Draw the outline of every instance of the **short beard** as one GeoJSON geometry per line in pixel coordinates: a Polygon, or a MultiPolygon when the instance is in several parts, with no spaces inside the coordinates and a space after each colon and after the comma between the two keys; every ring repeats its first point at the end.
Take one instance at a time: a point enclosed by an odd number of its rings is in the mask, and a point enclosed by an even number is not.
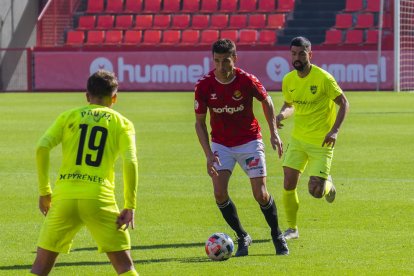
{"type": "Polygon", "coordinates": [[[308,63],[308,62],[303,63],[299,61],[296,61],[292,64],[294,68],[298,71],[302,72],[305,68],[308,63]],[[295,63],[300,63],[300,65],[295,65],[295,63]]]}

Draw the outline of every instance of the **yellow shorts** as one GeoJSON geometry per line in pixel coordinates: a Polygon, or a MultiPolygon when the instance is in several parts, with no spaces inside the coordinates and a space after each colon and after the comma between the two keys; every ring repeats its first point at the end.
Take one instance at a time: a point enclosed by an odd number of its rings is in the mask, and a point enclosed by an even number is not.
{"type": "Polygon", "coordinates": [[[330,173],[331,166],[333,155],[333,147],[324,147],[315,145],[300,141],[294,138],[291,138],[285,153],[282,166],[291,168],[299,170],[302,174],[306,167],[308,167],[308,174],[311,176],[317,176],[322,178],[327,179],[330,173]]]}
{"type": "Polygon", "coordinates": [[[39,247],[55,252],[64,253],[69,253],[73,239],[81,227],[85,225],[98,245],[98,252],[110,252],[128,250],[132,247],[128,230],[117,229],[116,221],[119,214],[119,210],[116,204],[103,202],[98,200],[90,199],[61,199],[63,200],[52,201],[52,205],[47,215],[41,230],[38,242],[39,247]]]}

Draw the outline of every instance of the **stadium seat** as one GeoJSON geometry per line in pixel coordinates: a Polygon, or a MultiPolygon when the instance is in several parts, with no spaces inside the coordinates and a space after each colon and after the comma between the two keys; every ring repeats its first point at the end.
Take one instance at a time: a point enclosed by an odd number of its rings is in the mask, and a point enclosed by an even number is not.
{"type": "Polygon", "coordinates": [[[209,26],[210,16],[208,15],[199,14],[196,14],[192,15],[192,20],[191,25],[193,29],[205,29],[209,26]]]}
{"type": "Polygon", "coordinates": [[[146,30],[144,33],[143,42],[141,43],[146,44],[156,45],[159,44],[161,41],[161,31],[159,30],[146,30]]]}
{"type": "Polygon", "coordinates": [[[88,30],[93,29],[95,28],[95,24],[96,18],[94,15],[87,15],[85,16],[81,16],[79,17],[78,26],[77,28],[81,30],[88,30]]]}
{"type": "Polygon", "coordinates": [[[323,43],[325,45],[338,45],[342,44],[343,39],[342,34],[342,30],[332,29],[326,31],[325,39],[323,43]]]}
{"type": "Polygon", "coordinates": [[[219,31],[217,30],[203,30],[201,33],[200,44],[211,44],[218,40],[219,36],[219,31]]]}
{"type": "Polygon", "coordinates": [[[238,44],[252,45],[256,44],[258,36],[258,34],[256,30],[246,29],[241,29],[239,35],[239,39],[238,44]]]}
{"type": "Polygon", "coordinates": [[[240,0],[239,3],[239,7],[238,11],[241,12],[248,12],[250,13],[256,11],[257,7],[257,0],[240,0]]]}
{"type": "Polygon", "coordinates": [[[97,18],[97,20],[96,29],[101,30],[112,29],[114,25],[114,16],[112,15],[99,15],[97,18]]]}
{"type": "Polygon", "coordinates": [[[174,14],[172,18],[172,22],[171,27],[173,29],[185,29],[189,27],[190,21],[190,15],[188,14],[174,14]]]}
{"type": "Polygon", "coordinates": [[[371,13],[361,13],[357,15],[357,19],[354,28],[359,29],[365,29],[372,28],[374,25],[374,15],[371,13]]]}
{"type": "Polygon", "coordinates": [[[276,0],[259,0],[258,5],[258,11],[263,12],[274,12],[276,10],[275,1],[278,1],[276,0]]]}
{"type": "Polygon", "coordinates": [[[229,28],[235,29],[239,29],[246,28],[247,24],[247,15],[245,14],[235,14],[230,16],[229,24],[229,28]]]}
{"type": "Polygon", "coordinates": [[[211,21],[210,28],[215,29],[222,29],[227,28],[228,24],[228,15],[226,14],[215,14],[211,15],[211,21]]]}
{"type": "Polygon", "coordinates": [[[363,41],[363,30],[348,30],[346,33],[344,44],[349,45],[357,45],[362,43],[363,41]]]}
{"type": "Polygon", "coordinates": [[[392,18],[391,14],[387,13],[385,14],[383,14],[383,29],[391,29],[393,26],[393,16],[392,18]]]}
{"type": "Polygon", "coordinates": [[[110,13],[122,13],[123,11],[123,0],[107,0],[107,4],[106,7],[105,12],[110,13]]]}
{"type": "Polygon", "coordinates": [[[183,0],[182,6],[182,10],[180,11],[185,12],[194,13],[199,11],[200,7],[200,0],[183,0]]]}
{"type": "Polygon", "coordinates": [[[201,7],[200,11],[203,12],[214,13],[218,11],[218,0],[201,0],[201,7]]]}
{"type": "Polygon", "coordinates": [[[363,0],[346,0],[346,3],[344,11],[347,12],[355,12],[362,11],[363,7],[363,0]]]}
{"type": "Polygon", "coordinates": [[[336,21],[334,28],[339,29],[348,29],[352,27],[353,25],[353,14],[351,13],[340,13],[336,14],[336,21]]]}
{"type": "Polygon", "coordinates": [[[222,12],[235,12],[237,9],[237,1],[239,0],[227,0],[225,1],[221,1],[221,5],[219,11],[222,12]]]}
{"type": "Polygon", "coordinates": [[[154,17],[153,24],[153,28],[156,29],[165,29],[169,27],[171,19],[171,15],[161,14],[156,14],[154,17]]]}
{"type": "Polygon", "coordinates": [[[164,0],[163,5],[162,12],[167,13],[178,13],[180,11],[180,7],[181,1],[179,0],[167,0],[169,1],[164,0]]]}
{"type": "Polygon", "coordinates": [[[162,44],[170,45],[174,45],[179,44],[180,40],[180,36],[181,34],[179,30],[164,30],[163,33],[162,44]]]}
{"type": "Polygon", "coordinates": [[[259,34],[259,37],[258,44],[263,45],[275,45],[277,40],[276,33],[274,30],[261,30],[259,34]]]}
{"type": "Polygon", "coordinates": [[[372,30],[367,30],[366,35],[366,41],[365,39],[364,44],[377,44],[378,42],[379,35],[378,30],[374,30],[374,29],[372,30]]]}
{"type": "Polygon", "coordinates": [[[87,35],[87,39],[86,44],[91,45],[99,45],[103,43],[104,41],[105,36],[105,32],[101,30],[90,30],[92,31],[88,31],[87,35]]]}
{"type": "Polygon", "coordinates": [[[133,21],[133,16],[131,15],[117,15],[115,19],[115,28],[118,29],[128,29],[132,27],[133,21]]]}
{"type": "Polygon", "coordinates": [[[199,43],[200,35],[198,30],[184,30],[181,35],[181,45],[194,45],[199,43]]]}
{"type": "Polygon", "coordinates": [[[84,31],[74,30],[70,30],[72,31],[68,31],[67,35],[66,44],[72,46],[80,46],[83,44],[85,37],[84,31]]]}
{"type": "Polygon", "coordinates": [[[123,32],[120,30],[108,30],[107,32],[106,30],[105,40],[105,44],[121,44],[123,39],[123,32]]]}
{"type": "Polygon", "coordinates": [[[104,8],[104,0],[88,0],[87,5],[86,13],[99,13],[103,12],[104,8]]]}
{"type": "Polygon", "coordinates": [[[367,5],[365,11],[368,12],[379,12],[380,10],[380,0],[367,0],[367,5]]]}
{"type": "Polygon", "coordinates": [[[261,13],[262,14],[253,14],[249,15],[249,19],[248,28],[259,29],[261,29],[265,27],[266,23],[266,15],[261,13]]]}
{"type": "MultiPolygon", "coordinates": [[[[145,0],[144,5],[144,7],[143,12],[148,13],[159,13],[161,10],[161,0],[145,0]]],[[[144,41],[145,39],[145,34],[144,36],[144,41]]]]}
{"type": "Polygon", "coordinates": [[[290,12],[294,10],[295,2],[295,0],[278,0],[277,9],[278,12],[290,12]]]}
{"type": "Polygon", "coordinates": [[[233,42],[237,43],[238,38],[238,34],[237,30],[222,30],[220,33],[220,38],[224,38],[232,40],[233,42]]]}
{"type": "Polygon", "coordinates": [[[269,14],[268,16],[266,28],[274,29],[278,29],[282,28],[285,24],[285,14],[283,13],[278,13],[274,14],[269,14]]]}
{"type": "Polygon", "coordinates": [[[144,0],[125,0],[125,7],[124,11],[127,13],[135,13],[133,14],[140,13],[142,10],[142,1],[144,0]]]}
{"type": "Polygon", "coordinates": [[[135,20],[135,24],[134,28],[137,29],[148,29],[152,28],[153,20],[153,16],[151,15],[136,15],[135,20]]]}
{"type": "Polygon", "coordinates": [[[142,31],[138,30],[127,30],[125,31],[124,40],[124,44],[130,44],[128,45],[134,44],[132,45],[140,44],[142,39],[142,31]]]}

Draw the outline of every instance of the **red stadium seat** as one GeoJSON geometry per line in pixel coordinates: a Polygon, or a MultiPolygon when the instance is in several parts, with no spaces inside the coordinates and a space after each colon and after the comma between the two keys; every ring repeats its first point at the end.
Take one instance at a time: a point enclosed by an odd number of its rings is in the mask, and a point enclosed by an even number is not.
{"type": "Polygon", "coordinates": [[[105,36],[105,32],[101,30],[90,30],[92,31],[88,31],[87,35],[87,39],[86,44],[91,45],[99,45],[103,43],[104,41],[105,36]]]}
{"type": "Polygon", "coordinates": [[[245,29],[241,29],[239,35],[239,39],[238,44],[243,44],[252,45],[256,44],[258,36],[258,34],[256,30],[245,29]]]}
{"type": "Polygon", "coordinates": [[[261,29],[265,27],[266,23],[266,15],[264,14],[251,14],[249,17],[249,21],[248,28],[259,29],[261,29]]]}
{"type": "Polygon", "coordinates": [[[84,31],[83,31],[72,30],[67,33],[66,45],[76,46],[81,46],[84,42],[85,36],[84,31]]]}
{"type": "Polygon", "coordinates": [[[143,42],[141,43],[146,44],[156,45],[159,44],[161,41],[161,31],[159,30],[146,30],[144,33],[143,42]]]}
{"type": "Polygon", "coordinates": [[[123,11],[123,0],[107,0],[107,4],[106,7],[105,12],[110,13],[122,13],[123,11]]]}
{"type": "Polygon", "coordinates": [[[370,12],[379,12],[380,10],[380,0],[367,0],[367,5],[365,11],[370,12]]]}
{"type": "Polygon", "coordinates": [[[257,0],[240,0],[239,3],[239,7],[238,11],[241,12],[252,12],[256,11],[257,7],[257,0]]]}
{"type": "Polygon", "coordinates": [[[277,11],[282,12],[289,12],[293,11],[295,4],[295,0],[278,0],[277,11]]]}
{"type": "Polygon", "coordinates": [[[118,29],[128,29],[132,27],[133,21],[133,16],[131,15],[117,15],[115,21],[115,28],[118,29]]]}
{"type": "Polygon", "coordinates": [[[203,12],[213,13],[218,11],[218,0],[201,0],[201,7],[200,11],[203,12]]]}
{"type": "Polygon", "coordinates": [[[162,43],[165,44],[170,45],[174,45],[179,44],[180,40],[180,31],[178,30],[166,30],[164,31],[163,32],[163,36],[162,43]]]}
{"type": "Polygon", "coordinates": [[[218,40],[219,36],[219,31],[217,30],[203,30],[201,33],[200,45],[201,44],[211,44],[218,40]]]}
{"type": "Polygon", "coordinates": [[[185,29],[189,27],[190,23],[190,15],[188,14],[174,14],[172,18],[172,22],[171,27],[173,29],[185,29]]]}
{"type": "Polygon", "coordinates": [[[200,35],[198,30],[185,30],[182,32],[181,39],[181,44],[184,45],[194,45],[199,43],[200,35]]]}
{"type": "Polygon", "coordinates": [[[211,15],[211,23],[210,28],[215,29],[220,29],[227,28],[228,24],[228,15],[226,14],[215,14],[211,15]]]}
{"type": "Polygon", "coordinates": [[[178,13],[180,10],[180,0],[167,0],[169,1],[164,0],[163,5],[163,7],[162,12],[167,13],[178,13]]]}
{"type": "Polygon", "coordinates": [[[350,45],[354,45],[361,44],[363,41],[363,31],[361,30],[348,30],[346,33],[344,44],[350,45]]]}
{"type": "Polygon", "coordinates": [[[121,44],[123,39],[123,32],[120,30],[108,30],[107,32],[106,30],[105,43],[106,44],[121,44]]]}
{"type": "Polygon", "coordinates": [[[222,30],[220,33],[220,38],[224,38],[232,40],[233,42],[237,42],[238,38],[238,34],[237,30],[222,30]]]}
{"type": "Polygon", "coordinates": [[[362,11],[364,7],[363,4],[363,0],[346,0],[346,3],[344,11],[347,12],[355,12],[362,11]]]}
{"type": "Polygon", "coordinates": [[[142,39],[142,31],[138,30],[127,30],[126,32],[125,30],[124,40],[124,44],[134,44],[132,45],[140,44],[142,39]]]}
{"type": "Polygon", "coordinates": [[[220,12],[235,12],[237,9],[237,1],[239,0],[224,0],[226,1],[221,1],[220,12]]]}
{"type": "Polygon", "coordinates": [[[285,24],[285,14],[283,13],[277,13],[275,14],[269,14],[268,17],[266,28],[274,29],[278,29],[283,28],[283,27],[285,24]]]}
{"type": "Polygon", "coordinates": [[[277,40],[276,33],[274,30],[261,30],[259,34],[259,37],[258,44],[263,45],[275,45],[277,40]]]}
{"type": "Polygon", "coordinates": [[[235,14],[230,16],[229,27],[230,28],[239,29],[246,28],[247,24],[247,15],[245,14],[235,14]]]}
{"type": "Polygon", "coordinates": [[[366,36],[366,40],[365,40],[364,44],[377,44],[378,42],[379,35],[378,30],[367,30],[366,36]]]}
{"type": "Polygon", "coordinates": [[[154,17],[153,24],[153,28],[156,29],[165,29],[169,27],[171,19],[171,15],[161,14],[156,14],[154,17]]]}
{"type": "Polygon", "coordinates": [[[200,0],[183,0],[182,8],[182,12],[189,12],[191,13],[198,12],[200,8],[200,0]]]}
{"type": "Polygon", "coordinates": [[[383,29],[391,29],[393,26],[393,16],[392,18],[391,14],[387,13],[385,14],[383,14],[383,29]]]}
{"type": "Polygon", "coordinates": [[[148,29],[152,28],[153,20],[153,15],[136,15],[135,20],[135,24],[134,28],[137,29],[148,29]]]}
{"type": "MultiPolygon", "coordinates": [[[[143,12],[148,13],[159,13],[161,10],[161,0],[145,0],[144,4],[144,8],[143,12]]],[[[144,38],[145,40],[145,36],[144,34],[144,38]]]]}
{"type": "Polygon", "coordinates": [[[332,29],[326,31],[325,40],[323,43],[325,45],[338,45],[342,44],[343,40],[342,34],[342,30],[332,29]]]}
{"type": "Polygon", "coordinates": [[[355,25],[354,28],[361,29],[366,29],[370,28],[374,26],[374,15],[371,13],[361,13],[357,15],[357,20],[355,25]]]}
{"type": "Polygon", "coordinates": [[[353,25],[353,14],[349,13],[338,13],[340,14],[336,14],[336,23],[334,27],[337,29],[348,29],[352,27],[353,25]]]}
{"type": "Polygon", "coordinates": [[[86,13],[99,13],[103,12],[104,8],[104,0],[88,0],[87,5],[86,13]]]}
{"type": "Polygon", "coordinates": [[[142,1],[144,0],[125,0],[125,7],[124,11],[128,13],[138,13],[142,11],[142,1]]]}
{"type": "Polygon", "coordinates": [[[96,29],[99,29],[104,30],[113,28],[114,24],[114,16],[112,15],[100,15],[99,17],[98,15],[96,29]]]}
{"type": "Polygon", "coordinates": [[[191,24],[192,28],[197,29],[205,29],[209,26],[210,16],[208,15],[199,14],[195,14],[193,15],[192,16],[192,22],[191,24]]]}
{"type": "Polygon", "coordinates": [[[96,18],[94,15],[88,15],[84,16],[80,16],[79,18],[78,25],[78,29],[83,30],[88,30],[93,29],[95,28],[95,24],[96,18]]]}
{"type": "Polygon", "coordinates": [[[276,0],[259,0],[258,5],[258,11],[265,12],[274,12],[276,10],[275,1],[278,1],[276,0]]]}

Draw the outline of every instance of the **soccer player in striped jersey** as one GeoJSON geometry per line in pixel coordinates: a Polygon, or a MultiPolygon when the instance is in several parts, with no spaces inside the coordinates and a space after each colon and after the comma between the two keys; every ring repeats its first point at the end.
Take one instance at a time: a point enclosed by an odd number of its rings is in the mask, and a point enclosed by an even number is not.
{"type": "Polygon", "coordinates": [[[106,71],[101,70],[88,77],[86,97],[89,105],[69,110],[59,115],[56,120],[39,140],[36,154],[39,188],[39,209],[46,217],[39,236],[37,255],[31,270],[33,275],[47,275],[51,270],[59,253],[69,253],[73,238],[82,226],[86,226],[98,245],[98,251],[106,253],[116,271],[120,275],[138,275],[134,267],[130,252],[131,245],[128,227],[134,228],[134,211],[136,207],[136,196],[138,180],[138,169],[135,140],[135,131],[133,123],[122,115],[111,108],[117,99],[118,83],[114,74],[106,71]],[[123,160],[124,188],[124,206],[120,213],[115,200],[115,187],[114,162],[120,155],[123,160]],[[51,149],[62,143],[62,163],[52,192],[52,188],[49,181],[49,158],[51,149]]]}
{"type": "Polygon", "coordinates": [[[196,120],[195,127],[198,138],[206,157],[207,172],[212,179],[215,199],[218,207],[229,226],[235,231],[238,238],[238,249],[235,255],[237,257],[248,255],[248,246],[253,242],[251,238],[241,225],[234,202],[230,198],[228,192],[229,179],[237,162],[249,177],[254,197],[259,204],[261,210],[271,230],[271,234],[277,255],[288,255],[289,251],[286,242],[278,224],[276,204],[273,197],[268,193],[266,185],[266,169],[264,145],[259,124],[253,113],[253,98],[261,102],[265,116],[269,126],[271,139],[270,140],[273,149],[278,151],[279,158],[282,154],[282,142],[278,135],[273,103],[271,98],[263,86],[256,77],[236,67],[235,63],[237,59],[235,43],[227,39],[220,39],[213,44],[212,51],[215,68],[197,82],[195,89],[195,106],[196,120]],[[211,138],[211,146],[206,123],[207,109],[210,114],[211,138]]]}
{"type": "Polygon", "coordinates": [[[334,201],[336,194],[336,190],[331,178],[330,173],[333,151],[340,127],[345,118],[349,105],[346,97],[331,74],[311,63],[312,54],[310,41],[303,37],[296,37],[291,42],[290,46],[292,62],[295,70],[285,75],[282,84],[282,90],[284,98],[284,103],[279,113],[276,117],[278,128],[282,128],[282,121],[295,113],[294,120],[294,125],[290,141],[283,159],[284,183],[283,200],[288,224],[288,228],[284,234],[286,239],[294,239],[300,237],[297,225],[297,214],[299,206],[297,187],[299,177],[307,166],[309,175],[308,192],[315,198],[324,198],[330,203],[334,201]],[[335,105],[340,106],[337,113],[335,105]]]}

